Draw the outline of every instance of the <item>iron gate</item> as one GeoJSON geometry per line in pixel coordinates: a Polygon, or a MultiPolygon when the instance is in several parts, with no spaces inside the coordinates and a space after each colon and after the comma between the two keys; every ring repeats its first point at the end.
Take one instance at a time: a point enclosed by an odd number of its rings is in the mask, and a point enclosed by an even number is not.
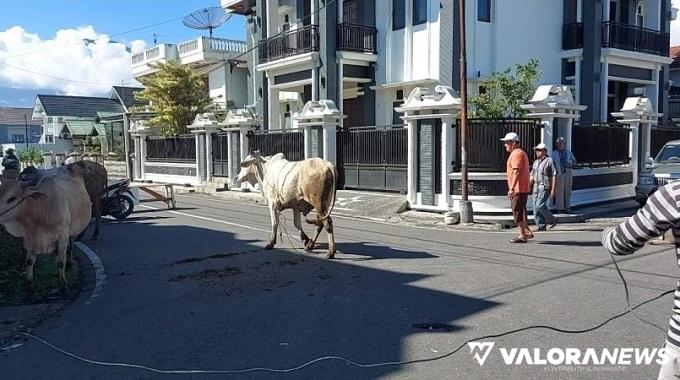
{"type": "Polygon", "coordinates": [[[250,150],[259,150],[263,156],[268,156],[280,153],[284,153],[286,159],[290,161],[297,161],[304,160],[304,134],[303,130],[297,129],[286,129],[282,130],[264,130],[252,131],[248,133],[248,145],[250,150]]]}
{"type": "Polygon", "coordinates": [[[337,164],[340,187],[347,189],[393,191],[405,193],[407,186],[408,130],[402,125],[391,125],[387,126],[379,126],[348,128],[337,131],[337,164]]]}
{"type": "Polygon", "coordinates": [[[212,134],[212,175],[218,177],[228,177],[229,172],[228,169],[228,132],[224,133],[218,133],[212,134]]]}

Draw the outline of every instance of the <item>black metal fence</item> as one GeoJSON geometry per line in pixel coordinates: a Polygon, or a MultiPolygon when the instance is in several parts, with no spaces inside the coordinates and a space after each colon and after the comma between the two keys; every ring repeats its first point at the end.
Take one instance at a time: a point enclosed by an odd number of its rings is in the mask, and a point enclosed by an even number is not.
{"type": "MultiPolygon", "coordinates": [[[[529,151],[541,141],[542,124],[538,120],[524,119],[468,119],[468,169],[480,172],[494,172],[505,171],[508,154],[501,139],[509,132],[514,132],[518,134],[524,149],[529,151]]],[[[460,170],[461,153],[460,121],[458,119],[456,127],[456,155],[454,166],[455,170],[460,170]]]]}
{"type": "Polygon", "coordinates": [[[376,41],[377,28],[373,27],[353,24],[343,23],[338,25],[337,30],[337,44],[338,50],[347,51],[365,52],[377,54],[376,41]]]}
{"type": "Polygon", "coordinates": [[[194,135],[181,135],[176,137],[161,137],[159,136],[147,137],[146,143],[147,149],[147,161],[156,162],[196,162],[196,140],[194,135]]]}
{"type": "Polygon", "coordinates": [[[285,129],[283,130],[262,130],[252,131],[248,133],[248,145],[250,150],[259,150],[263,156],[268,156],[283,152],[287,160],[292,161],[299,161],[304,159],[304,133],[302,129],[285,129]]]}
{"type": "Polygon", "coordinates": [[[613,124],[574,124],[572,128],[572,151],[576,158],[578,167],[596,168],[597,167],[608,167],[628,164],[630,161],[630,128],[621,125],[613,124]]]}
{"type": "Polygon", "coordinates": [[[385,126],[356,127],[338,130],[336,136],[336,154],[338,166],[340,185],[346,188],[372,190],[405,191],[407,184],[408,142],[408,130],[402,125],[389,125],[385,126]]]}
{"type": "Polygon", "coordinates": [[[583,23],[570,23],[563,26],[563,40],[562,45],[564,50],[575,49],[583,47],[583,23]]]}
{"type": "Polygon", "coordinates": [[[676,140],[680,140],[680,128],[651,128],[650,153],[652,157],[656,157],[656,156],[664,145],[666,143],[670,141],[676,140]]]}
{"type": "Polygon", "coordinates": [[[615,48],[664,56],[668,56],[670,43],[670,34],[651,29],[644,28],[623,23],[613,22],[604,22],[602,26],[602,46],[615,48]]]}
{"type": "Polygon", "coordinates": [[[285,31],[260,42],[258,46],[259,59],[259,63],[262,63],[286,57],[319,50],[319,34],[317,25],[309,25],[293,30],[285,31]]]}
{"type": "Polygon", "coordinates": [[[213,176],[224,177],[228,177],[228,133],[223,132],[221,133],[215,133],[211,135],[212,152],[212,172],[213,176]]]}

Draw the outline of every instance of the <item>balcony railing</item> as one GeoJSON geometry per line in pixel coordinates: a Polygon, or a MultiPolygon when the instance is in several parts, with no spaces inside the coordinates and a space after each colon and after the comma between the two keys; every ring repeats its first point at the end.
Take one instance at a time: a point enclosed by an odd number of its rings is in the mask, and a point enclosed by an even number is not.
{"type": "Polygon", "coordinates": [[[143,62],[145,58],[145,53],[143,52],[139,52],[141,53],[136,53],[136,54],[132,56],[132,64],[134,65],[143,62]]]}
{"type": "MultiPolygon", "coordinates": [[[[662,56],[668,56],[670,43],[670,34],[654,30],[616,22],[603,22],[601,31],[602,35],[601,46],[605,48],[615,48],[630,51],[652,54],[662,56]]],[[[583,47],[583,23],[571,23],[564,25],[563,31],[563,50],[574,49],[583,47]]]]}
{"type": "Polygon", "coordinates": [[[668,56],[670,43],[670,34],[658,31],[615,22],[604,22],[602,30],[602,46],[615,48],[664,56],[668,56]]]}
{"type": "Polygon", "coordinates": [[[563,49],[566,50],[582,48],[583,46],[583,23],[571,23],[569,24],[565,24],[563,28],[563,49]]]}
{"type": "Polygon", "coordinates": [[[377,54],[376,41],[377,29],[373,27],[353,24],[343,23],[338,25],[337,30],[337,50],[348,51],[363,52],[377,54]]]}
{"type": "Polygon", "coordinates": [[[301,28],[283,32],[260,42],[258,47],[259,57],[259,63],[263,63],[272,61],[283,58],[319,50],[319,34],[317,25],[309,25],[301,28]]]}

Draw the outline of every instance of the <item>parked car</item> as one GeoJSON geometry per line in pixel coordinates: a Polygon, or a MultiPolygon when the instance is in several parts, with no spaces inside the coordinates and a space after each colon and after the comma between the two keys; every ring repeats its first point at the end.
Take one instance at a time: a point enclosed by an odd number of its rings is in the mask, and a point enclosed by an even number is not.
{"type": "Polygon", "coordinates": [[[680,181],[680,140],[675,140],[666,143],[657,155],[655,159],[648,159],[645,169],[640,171],[636,188],[636,200],[640,205],[644,205],[648,197],[659,187],[675,181],[680,181]]]}

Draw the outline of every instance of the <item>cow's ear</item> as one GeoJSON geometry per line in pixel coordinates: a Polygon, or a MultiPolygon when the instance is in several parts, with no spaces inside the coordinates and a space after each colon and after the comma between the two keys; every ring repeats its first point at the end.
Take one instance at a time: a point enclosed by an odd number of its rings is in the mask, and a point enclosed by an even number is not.
{"type": "Polygon", "coordinates": [[[251,157],[241,162],[240,166],[243,168],[249,167],[257,161],[257,157],[251,157]]]}
{"type": "Polygon", "coordinates": [[[37,191],[30,191],[27,196],[29,198],[31,198],[35,200],[47,199],[47,195],[41,192],[37,191]]]}

